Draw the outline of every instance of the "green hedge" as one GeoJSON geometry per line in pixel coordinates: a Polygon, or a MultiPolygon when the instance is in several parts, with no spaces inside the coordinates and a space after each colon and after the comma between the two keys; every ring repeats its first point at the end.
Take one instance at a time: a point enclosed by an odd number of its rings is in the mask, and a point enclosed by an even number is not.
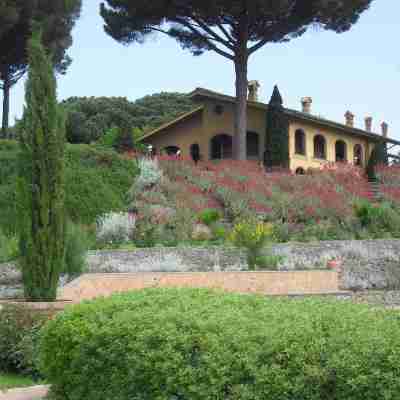
{"type": "MultiPolygon", "coordinates": [[[[126,194],[131,186],[138,171],[135,161],[125,159],[112,150],[101,149],[87,145],[67,145],[66,156],[66,206],[69,218],[80,224],[89,224],[95,221],[98,216],[111,211],[116,211],[124,209],[126,205],[126,194]]],[[[16,214],[15,201],[15,183],[17,171],[17,162],[18,146],[17,142],[0,140],[0,225],[6,233],[15,233],[16,214]]]]}
{"type": "Polygon", "coordinates": [[[37,350],[40,329],[48,319],[44,316],[33,312],[26,307],[14,305],[3,305],[0,314],[0,372],[15,373],[32,376],[36,379],[39,375],[36,366],[37,350]]]}
{"type": "Polygon", "coordinates": [[[195,400],[223,399],[252,400],[353,400],[398,399],[400,391],[400,315],[395,312],[372,310],[367,307],[343,302],[320,300],[278,300],[261,297],[217,293],[205,290],[181,289],[148,289],[79,305],[57,316],[42,330],[40,365],[45,376],[52,385],[56,399],[116,400],[147,399],[170,400],[174,399],[195,400]]]}

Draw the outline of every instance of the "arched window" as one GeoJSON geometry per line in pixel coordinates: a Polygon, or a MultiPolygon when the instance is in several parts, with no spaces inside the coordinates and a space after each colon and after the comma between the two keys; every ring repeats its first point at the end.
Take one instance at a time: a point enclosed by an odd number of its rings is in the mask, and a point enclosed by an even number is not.
{"type": "Polygon", "coordinates": [[[347,161],[347,146],[345,142],[341,140],[340,140],[336,142],[335,147],[335,158],[336,162],[343,162],[347,161]]]}
{"type": "Polygon", "coordinates": [[[254,158],[254,157],[258,158],[259,156],[259,135],[255,132],[248,131],[246,139],[247,141],[247,158],[254,158]]]}
{"type": "Polygon", "coordinates": [[[233,147],[232,136],[225,134],[219,134],[221,135],[214,136],[211,140],[211,144],[210,159],[231,159],[233,154],[233,147]]]}
{"type": "Polygon", "coordinates": [[[363,166],[363,148],[360,144],[356,144],[354,147],[354,165],[359,166],[363,166]]]}
{"type": "Polygon", "coordinates": [[[302,167],[298,167],[300,168],[297,168],[295,172],[297,176],[298,175],[305,175],[306,172],[305,171],[302,167]]]}
{"type": "Polygon", "coordinates": [[[197,144],[192,144],[190,147],[190,153],[192,160],[196,163],[201,159],[200,150],[200,146],[196,143],[197,144]]]}
{"type": "Polygon", "coordinates": [[[174,156],[178,155],[179,152],[180,154],[180,148],[176,146],[168,146],[164,149],[168,156],[174,156]]]}
{"type": "Polygon", "coordinates": [[[314,138],[314,158],[321,159],[326,159],[326,141],[323,135],[316,135],[314,138]]]}
{"type": "Polygon", "coordinates": [[[295,153],[299,155],[306,155],[306,140],[305,133],[303,130],[299,129],[295,131],[295,153]]]}

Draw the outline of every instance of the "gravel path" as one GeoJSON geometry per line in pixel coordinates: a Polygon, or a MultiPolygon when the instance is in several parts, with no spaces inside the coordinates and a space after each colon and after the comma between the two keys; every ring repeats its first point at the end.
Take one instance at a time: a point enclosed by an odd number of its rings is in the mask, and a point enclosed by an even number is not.
{"type": "Polygon", "coordinates": [[[34,387],[19,389],[11,389],[5,392],[0,391],[0,400],[40,400],[44,399],[48,392],[49,386],[34,386],[34,387]]]}

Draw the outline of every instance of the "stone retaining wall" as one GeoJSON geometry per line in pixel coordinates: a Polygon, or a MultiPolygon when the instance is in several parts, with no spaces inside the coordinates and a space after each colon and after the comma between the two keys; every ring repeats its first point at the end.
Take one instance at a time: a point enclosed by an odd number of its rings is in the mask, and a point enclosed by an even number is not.
{"type": "MultiPolygon", "coordinates": [[[[332,241],[313,243],[294,243],[274,245],[270,250],[274,255],[283,257],[278,270],[285,271],[320,269],[326,269],[329,260],[341,260],[343,271],[341,279],[341,289],[361,290],[366,289],[395,289],[400,288],[400,240],[369,240],[367,241],[332,241]]],[[[88,253],[88,273],[175,272],[239,271],[247,269],[244,253],[236,249],[219,247],[203,248],[177,247],[179,248],[163,248],[141,249],[129,252],[121,251],[94,251],[88,253]]],[[[10,264],[0,265],[0,297],[13,297],[20,288],[20,273],[10,264]]]]}

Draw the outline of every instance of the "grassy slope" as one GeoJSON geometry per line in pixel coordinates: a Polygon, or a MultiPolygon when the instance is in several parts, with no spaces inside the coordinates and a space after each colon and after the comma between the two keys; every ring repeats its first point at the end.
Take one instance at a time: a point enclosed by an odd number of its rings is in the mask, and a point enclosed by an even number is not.
{"type": "Polygon", "coordinates": [[[13,374],[10,374],[0,373],[0,391],[13,388],[27,387],[32,386],[37,384],[31,378],[13,374]]]}
{"type": "MultiPolygon", "coordinates": [[[[122,210],[125,206],[125,196],[133,182],[137,169],[134,161],[124,159],[113,151],[95,148],[87,145],[67,145],[66,156],[66,206],[69,217],[76,222],[87,224],[93,223],[98,215],[114,210],[122,210]]],[[[17,177],[17,162],[18,146],[17,142],[0,140],[0,226],[7,232],[13,232],[15,228],[16,201],[15,196],[15,184],[17,177]]]]}

